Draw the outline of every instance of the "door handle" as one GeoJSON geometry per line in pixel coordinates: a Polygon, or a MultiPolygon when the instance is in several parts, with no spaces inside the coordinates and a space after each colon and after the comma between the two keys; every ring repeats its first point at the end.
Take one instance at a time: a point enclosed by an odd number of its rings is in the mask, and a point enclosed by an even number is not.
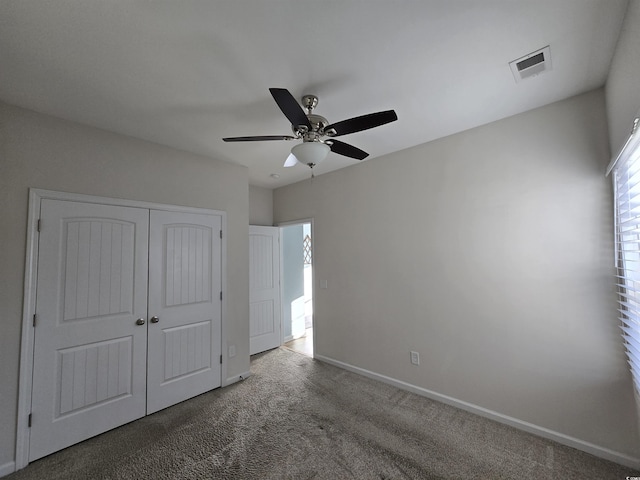
{"type": "Polygon", "coordinates": [[[137,324],[135,325],[144,325],[146,323],[144,318],[141,318],[137,319],[135,323],[137,324]]]}
{"type": "Polygon", "coordinates": [[[159,321],[159,317],[157,316],[153,316],[152,318],[151,316],[150,322],[153,323],[158,323],[159,321]]]}

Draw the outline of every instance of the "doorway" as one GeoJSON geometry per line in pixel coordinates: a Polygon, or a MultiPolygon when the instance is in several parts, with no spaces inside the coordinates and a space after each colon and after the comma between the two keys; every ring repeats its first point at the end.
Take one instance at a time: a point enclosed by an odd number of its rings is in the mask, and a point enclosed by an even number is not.
{"type": "Polygon", "coordinates": [[[313,244],[312,225],[310,221],[286,225],[281,227],[282,263],[282,294],[283,316],[283,334],[285,346],[298,352],[313,357],[314,353],[313,288],[313,244]]]}

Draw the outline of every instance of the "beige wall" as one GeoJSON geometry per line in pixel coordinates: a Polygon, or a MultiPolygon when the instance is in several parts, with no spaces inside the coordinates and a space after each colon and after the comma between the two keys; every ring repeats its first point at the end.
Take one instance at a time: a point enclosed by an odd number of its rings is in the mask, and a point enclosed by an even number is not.
{"type": "Polygon", "coordinates": [[[255,186],[249,186],[249,221],[250,225],[269,226],[273,226],[273,190],[255,186]]]}
{"type": "Polygon", "coordinates": [[[610,181],[603,176],[609,153],[603,90],[596,91],[390,155],[274,190],[274,221],[314,217],[314,251],[316,282],[327,281],[327,289],[317,289],[314,298],[317,354],[396,379],[599,447],[637,458],[640,450],[631,380],[626,365],[616,314],[616,299],[613,284],[612,203],[610,181]],[[420,352],[421,366],[410,365],[410,350],[420,352]]]}
{"type": "Polygon", "coordinates": [[[249,367],[248,336],[248,176],[246,168],[178,151],[157,145],[64,121],[0,103],[0,255],[0,385],[0,467],[14,459],[20,342],[28,200],[28,187],[222,210],[227,212],[228,228],[228,317],[228,343],[237,345],[237,356],[229,360],[228,377],[247,372],[249,367]]]}
{"type": "Polygon", "coordinates": [[[640,81],[640,19],[640,0],[631,0],[625,17],[606,85],[606,97],[612,155],[616,155],[623,145],[629,135],[633,119],[640,109],[640,90],[638,86],[640,81]]]}

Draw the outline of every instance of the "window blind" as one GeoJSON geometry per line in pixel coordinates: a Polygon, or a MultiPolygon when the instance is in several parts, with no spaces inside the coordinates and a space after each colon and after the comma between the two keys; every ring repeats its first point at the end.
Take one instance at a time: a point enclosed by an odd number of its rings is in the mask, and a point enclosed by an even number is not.
{"type": "Polygon", "coordinates": [[[618,293],[618,312],[629,365],[636,391],[640,396],[640,134],[637,130],[639,118],[635,118],[631,135],[620,153],[609,166],[607,173],[611,172],[613,181],[614,193],[615,235],[616,282],[618,293]]]}

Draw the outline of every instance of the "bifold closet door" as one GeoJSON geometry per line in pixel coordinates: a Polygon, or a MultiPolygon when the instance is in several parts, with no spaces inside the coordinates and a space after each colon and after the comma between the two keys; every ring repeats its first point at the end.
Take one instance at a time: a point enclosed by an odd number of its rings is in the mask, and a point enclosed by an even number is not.
{"type": "Polygon", "coordinates": [[[222,306],[221,265],[221,216],[150,210],[149,270],[149,300],[147,410],[148,414],[217,387],[221,386],[221,310],[222,306]]]}
{"type": "Polygon", "coordinates": [[[148,230],[149,211],[145,209],[43,199],[41,205],[36,314],[34,337],[32,404],[29,457],[31,461],[145,415],[146,405],[148,230]]]}

